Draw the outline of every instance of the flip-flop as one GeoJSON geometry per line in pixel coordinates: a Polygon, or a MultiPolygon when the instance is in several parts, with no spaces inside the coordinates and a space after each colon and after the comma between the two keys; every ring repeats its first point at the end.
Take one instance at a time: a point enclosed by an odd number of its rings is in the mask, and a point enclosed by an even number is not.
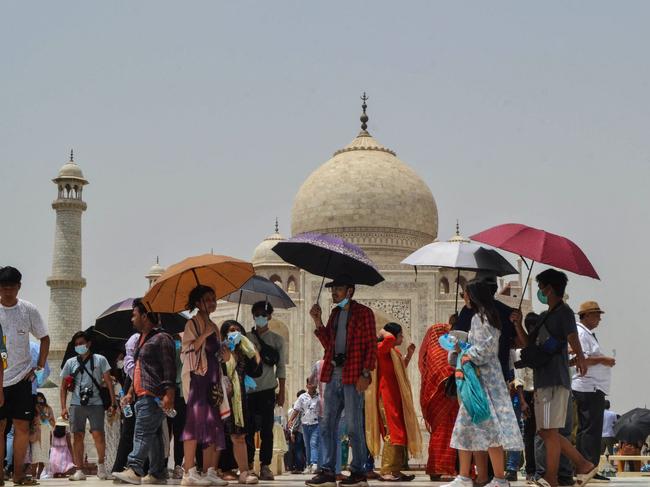
{"type": "Polygon", "coordinates": [[[577,484],[578,484],[582,487],[583,487],[592,480],[595,475],[597,474],[598,470],[598,466],[595,466],[591,471],[585,474],[578,474],[577,477],[577,484]]]}

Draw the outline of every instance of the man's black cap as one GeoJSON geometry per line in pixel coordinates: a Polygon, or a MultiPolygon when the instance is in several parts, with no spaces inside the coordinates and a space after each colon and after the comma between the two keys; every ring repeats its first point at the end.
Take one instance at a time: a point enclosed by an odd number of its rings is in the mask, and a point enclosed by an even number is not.
{"type": "Polygon", "coordinates": [[[347,274],[341,274],[336,277],[330,282],[324,285],[326,288],[330,288],[338,286],[354,286],[355,283],[351,276],[347,274]]]}

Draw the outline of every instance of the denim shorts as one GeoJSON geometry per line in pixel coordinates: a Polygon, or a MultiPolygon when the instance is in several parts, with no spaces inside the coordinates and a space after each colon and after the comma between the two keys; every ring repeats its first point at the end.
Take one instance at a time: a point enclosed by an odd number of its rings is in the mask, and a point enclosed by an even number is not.
{"type": "Polygon", "coordinates": [[[90,432],[104,432],[104,421],[105,411],[103,405],[71,405],[69,409],[70,428],[72,433],[78,433],[85,432],[86,428],[86,421],[90,421],[90,432]]]}

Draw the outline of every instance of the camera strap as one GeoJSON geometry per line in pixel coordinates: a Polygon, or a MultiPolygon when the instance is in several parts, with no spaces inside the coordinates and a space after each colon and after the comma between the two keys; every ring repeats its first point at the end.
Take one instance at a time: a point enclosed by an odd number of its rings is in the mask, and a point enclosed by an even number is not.
{"type": "Polygon", "coordinates": [[[84,362],[78,356],[77,358],[80,365],[75,372],[75,375],[81,369],[82,374],[84,371],[90,376],[91,380],[99,392],[101,389],[100,385],[94,377],[94,356],[92,353],[84,362]],[[89,361],[91,361],[91,372],[87,371],[85,364],[89,361]]]}

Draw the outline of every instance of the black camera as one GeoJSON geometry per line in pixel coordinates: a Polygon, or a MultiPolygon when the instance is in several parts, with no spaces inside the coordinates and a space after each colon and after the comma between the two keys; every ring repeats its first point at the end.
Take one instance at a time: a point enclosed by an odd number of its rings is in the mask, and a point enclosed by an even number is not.
{"type": "Polygon", "coordinates": [[[84,387],[86,388],[81,389],[79,393],[80,400],[80,404],[84,406],[88,405],[88,404],[90,400],[93,396],[93,392],[92,388],[88,387],[84,387]]]}
{"type": "Polygon", "coordinates": [[[337,367],[340,367],[344,365],[346,356],[344,353],[340,353],[342,354],[337,354],[333,357],[332,364],[337,367]]]}

